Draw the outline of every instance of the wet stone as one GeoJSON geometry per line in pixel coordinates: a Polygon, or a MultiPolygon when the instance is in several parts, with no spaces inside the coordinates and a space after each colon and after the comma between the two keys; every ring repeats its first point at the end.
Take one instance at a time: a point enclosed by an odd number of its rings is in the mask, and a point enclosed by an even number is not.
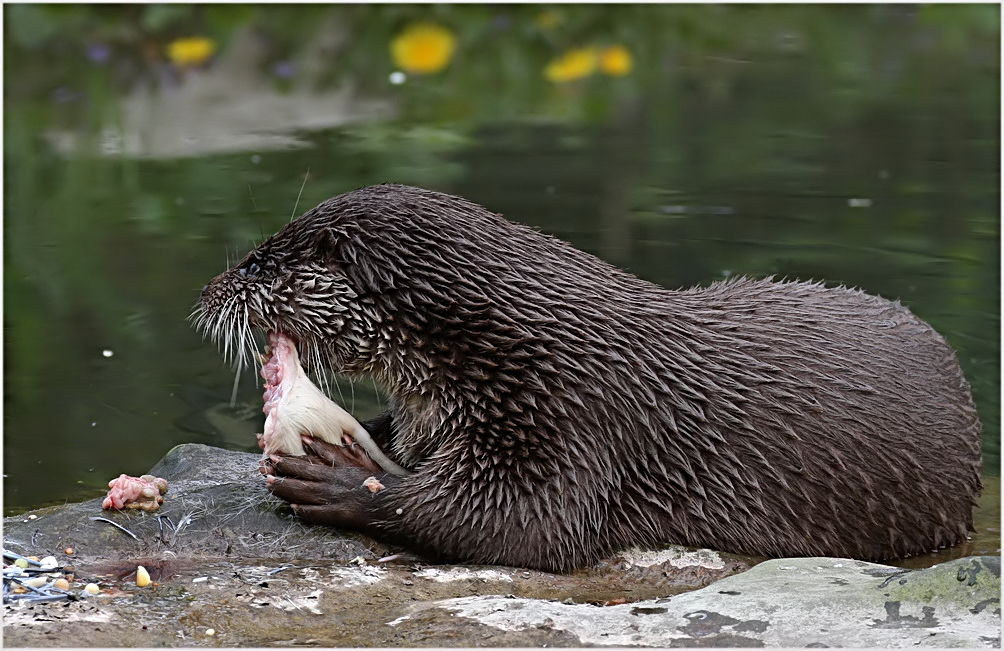
{"type": "Polygon", "coordinates": [[[270,497],[258,472],[258,455],[184,444],[169,452],[150,472],[169,481],[172,488],[159,512],[101,513],[100,499],[36,511],[33,521],[23,515],[5,519],[5,547],[23,555],[54,556],[62,566],[72,566],[75,581],[100,584],[100,594],[59,602],[4,605],[4,642],[10,646],[429,646],[745,646],[1000,646],[1000,560],[970,556],[923,570],[905,570],[843,559],[825,558],[762,560],[676,547],[627,551],[590,568],[559,576],[524,568],[432,565],[407,552],[384,564],[377,560],[400,551],[357,535],[300,523],[285,505],[270,497]],[[138,564],[148,569],[153,583],[141,589],[134,583],[138,564]],[[91,517],[105,517],[127,528],[135,537],[91,517]]]}

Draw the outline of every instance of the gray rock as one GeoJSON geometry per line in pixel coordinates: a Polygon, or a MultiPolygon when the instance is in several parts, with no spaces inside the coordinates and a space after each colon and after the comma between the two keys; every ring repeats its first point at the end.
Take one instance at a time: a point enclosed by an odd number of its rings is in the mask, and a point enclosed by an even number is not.
{"type": "Polygon", "coordinates": [[[374,559],[386,549],[358,536],[303,524],[284,503],[268,494],[258,469],[260,455],[225,450],[197,444],[184,444],[174,448],[148,473],[168,480],[169,486],[164,505],[155,513],[132,510],[102,512],[100,499],[33,511],[34,519],[18,516],[4,519],[4,543],[6,548],[24,555],[35,554],[42,548],[51,553],[68,548],[75,549],[75,560],[87,562],[128,556],[170,553],[174,556],[219,556],[241,558],[270,557],[280,553],[284,556],[347,561],[358,556],[374,559]],[[133,532],[135,539],[113,525],[95,518],[110,520],[133,532]]]}
{"type": "Polygon", "coordinates": [[[853,560],[826,558],[777,559],[762,563],[742,574],[728,577],[705,588],[672,597],[601,608],[524,599],[467,597],[434,604],[459,616],[507,631],[546,627],[570,633],[584,645],[651,646],[889,647],[908,646],[966,647],[1000,647],[1000,559],[995,557],[968,557],[921,570],[907,570],[853,560]]]}
{"type": "Polygon", "coordinates": [[[258,455],[184,444],[174,449],[150,472],[171,482],[165,503],[157,513],[100,511],[100,499],[37,511],[4,520],[5,547],[22,554],[55,555],[63,565],[74,565],[76,580],[100,583],[100,595],[84,598],[77,589],[73,602],[21,603],[4,606],[4,643],[13,646],[433,646],[1000,646],[1000,561],[991,557],[963,558],[924,570],[908,570],[848,560],[823,558],[770,560],[744,572],[756,560],[672,546],[655,550],[631,550],[589,569],[562,576],[508,567],[430,566],[407,554],[388,564],[376,560],[393,550],[359,535],[303,525],[284,504],[270,497],[258,472],[258,455]],[[134,584],[137,564],[149,569],[156,583],[141,589],[134,584]],[[92,517],[103,517],[127,527],[138,539],[92,517]]]}

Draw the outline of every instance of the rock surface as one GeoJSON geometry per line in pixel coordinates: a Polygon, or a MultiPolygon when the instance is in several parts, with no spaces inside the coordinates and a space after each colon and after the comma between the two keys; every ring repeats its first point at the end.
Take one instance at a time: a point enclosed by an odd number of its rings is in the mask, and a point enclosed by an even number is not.
{"type": "Polygon", "coordinates": [[[543,646],[949,646],[994,647],[1000,644],[1000,560],[993,557],[966,557],[919,571],[832,558],[781,559],[763,562],[742,573],[757,560],[677,547],[628,552],[589,569],[562,576],[507,567],[434,566],[406,554],[382,564],[379,557],[396,551],[365,538],[300,523],[284,504],[270,498],[257,471],[257,455],[186,444],[171,451],[150,473],[171,481],[165,505],[156,514],[101,512],[99,499],[5,519],[5,547],[21,554],[56,555],[64,565],[73,565],[78,579],[100,582],[102,594],[73,601],[4,605],[4,643],[8,646],[543,646]],[[145,565],[155,583],[141,589],[134,584],[136,565],[145,565]],[[91,517],[104,517],[126,526],[138,539],[91,517]]]}
{"type": "Polygon", "coordinates": [[[168,480],[170,486],[164,503],[158,512],[126,511],[102,511],[100,498],[81,503],[42,509],[32,512],[39,519],[27,521],[24,517],[6,518],[4,530],[5,547],[25,556],[43,548],[55,551],[74,548],[77,561],[112,560],[130,556],[167,554],[174,558],[201,555],[237,556],[247,558],[272,556],[278,553],[299,554],[306,558],[348,560],[361,555],[372,559],[387,549],[371,545],[369,540],[302,524],[283,503],[268,494],[258,468],[258,456],[250,453],[234,452],[202,445],[186,444],[173,449],[148,473],[168,480]],[[129,529],[135,535],[135,539],[113,526],[94,517],[110,520],[129,529]]]}
{"type": "Polygon", "coordinates": [[[507,632],[549,628],[572,635],[581,645],[755,647],[889,647],[912,646],[959,647],[1000,647],[1000,558],[970,556],[924,570],[906,570],[857,561],[828,558],[783,559],[767,561],[742,574],[725,578],[703,589],[666,598],[600,608],[502,597],[468,597],[439,602],[432,606],[507,632]]]}

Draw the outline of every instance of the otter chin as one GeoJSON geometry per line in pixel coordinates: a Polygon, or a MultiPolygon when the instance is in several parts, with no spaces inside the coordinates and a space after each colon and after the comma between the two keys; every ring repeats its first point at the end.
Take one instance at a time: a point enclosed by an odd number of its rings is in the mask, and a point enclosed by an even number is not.
{"type": "Polygon", "coordinates": [[[444,561],[505,564],[560,572],[581,567],[628,546],[674,543],[763,556],[834,556],[880,561],[922,553],[966,541],[981,488],[980,423],[955,353],[940,335],[901,304],[845,287],[741,278],[680,291],[655,286],[547,235],[504,218],[460,197],[399,185],[379,185],[332,197],[288,224],[204,287],[195,318],[199,328],[240,364],[253,357],[256,328],[286,348],[285,374],[309,383],[303,368],[372,378],[389,396],[389,411],[361,425],[322,394],[294,389],[273,405],[280,433],[263,464],[269,489],[308,521],[353,529],[444,561]]]}

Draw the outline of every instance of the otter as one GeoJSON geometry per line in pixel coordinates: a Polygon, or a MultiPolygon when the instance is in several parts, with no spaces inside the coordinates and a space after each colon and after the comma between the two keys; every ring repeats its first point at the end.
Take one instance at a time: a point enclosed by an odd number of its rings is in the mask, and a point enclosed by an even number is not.
{"type": "Polygon", "coordinates": [[[981,486],[980,425],[969,388],[952,349],[940,335],[901,304],[845,287],[741,277],[681,291],[661,288],[532,228],[508,220],[464,199],[419,188],[388,184],[364,188],[329,199],[285,226],[204,287],[196,313],[199,328],[239,362],[254,352],[254,329],[292,343],[307,369],[370,377],[387,392],[390,409],[361,427],[403,472],[387,472],[362,448],[305,436],[299,450],[271,452],[262,462],[270,490],[306,521],[352,529],[443,561],[511,565],[563,573],[630,546],[675,543],[759,556],[832,556],[881,561],[923,553],[965,541],[981,486]]]}

